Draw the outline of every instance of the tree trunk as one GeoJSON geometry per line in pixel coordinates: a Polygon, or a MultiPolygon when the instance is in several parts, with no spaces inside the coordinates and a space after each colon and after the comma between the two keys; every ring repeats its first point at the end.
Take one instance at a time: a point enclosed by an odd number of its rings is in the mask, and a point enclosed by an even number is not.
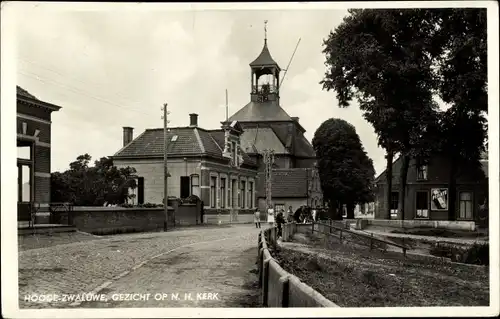
{"type": "Polygon", "coordinates": [[[342,213],[341,206],[342,208],[342,203],[338,201],[336,201],[335,204],[335,213],[334,220],[342,220],[342,213]]]}
{"type": "Polygon", "coordinates": [[[405,203],[406,188],[407,174],[409,166],[410,158],[408,155],[401,155],[402,157],[402,163],[400,171],[399,184],[399,192],[398,211],[398,215],[402,221],[405,219],[404,211],[405,203]]]}
{"type": "Polygon", "coordinates": [[[356,218],[354,216],[355,205],[354,203],[351,203],[347,204],[347,219],[352,219],[356,218]]]}
{"type": "Polygon", "coordinates": [[[456,184],[458,165],[457,160],[453,157],[449,159],[451,160],[450,167],[449,183],[448,196],[448,220],[452,221],[456,220],[456,213],[455,215],[456,207],[456,184]]]}
{"type": "Polygon", "coordinates": [[[387,191],[386,196],[386,204],[385,219],[391,219],[391,215],[392,183],[392,166],[394,153],[390,150],[391,149],[387,150],[386,159],[387,159],[386,176],[387,189],[385,190],[387,191]]]}

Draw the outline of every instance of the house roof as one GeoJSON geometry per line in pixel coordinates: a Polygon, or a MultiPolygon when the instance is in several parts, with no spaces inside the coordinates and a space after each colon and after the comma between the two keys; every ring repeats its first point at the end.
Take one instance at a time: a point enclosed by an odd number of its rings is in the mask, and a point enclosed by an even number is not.
{"type": "Polygon", "coordinates": [[[24,96],[22,97],[27,97],[33,99],[38,100],[37,98],[24,89],[19,86],[16,86],[17,91],[17,95],[24,96]]]}
{"type": "Polygon", "coordinates": [[[43,101],[37,98],[26,90],[20,87],[21,86],[16,86],[16,90],[17,100],[29,105],[37,107],[41,107],[47,109],[51,111],[57,111],[61,109],[61,107],[57,105],[43,101]]]}
{"type": "Polygon", "coordinates": [[[267,44],[267,40],[265,40],[263,48],[259,56],[252,62],[250,64],[251,67],[266,66],[275,66],[279,69],[280,69],[279,65],[275,62],[270,53],[267,44]]]}
{"type": "MultiPolygon", "coordinates": [[[[488,159],[482,159],[481,161],[480,159],[481,168],[483,171],[486,177],[487,179],[489,175],[488,174],[489,170],[488,169],[488,159]]],[[[384,169],[384,170],[379,176],[375,178],[375,183],[377,183],[381,181],[385,181],[386,179],[386,169],[384,169]]],[[[392,165],[394,166],[395,165],[397,161],[399,161],[401,157],[398,157],[398,158],[394,160],[392,165]]]]}
{"type": "Polygon", "coordinates": [[[267,127],[261,128],[257,127],[255,128],[249,128],[245,129],[241,137],[241,146],[244,151],[248,153],[260,153],[267,149],[272,149],[277,154],[290,154],[286,148],[275,133],[272,128],[267,127]]]}
{"type": "Polygon", "coordinates": [[[293,121],[291,117],[280,107],[278,101],[274,100],[275,101],[259,102],[250,102],[234,114],[228,119],[228,122],[236,121],[241,122],[248,122],[271,121],[293,121]]]}
{"type": "MultiPolygon", "coordinates": [[[[272,173],[272,198],[303,198],[308,196],[308,179],[311,169],[307,168],[294,168],[290,169],[274,169],[272,173]]],[[[265,197],[265,173],[259,173],[258,176],[257,185],[258,197],[265,197]]]]}
{"type": "MultiPolygon", "coordinates": [[[[221,130],[215,130],[211,131],[196,127],[177,127],[170,128],[167,137],[169,141],[167,151],[167,155],[171,157],[192,156],[207,156],[220,159],[224,158],[222,155],[224,144],[224,132],[221,130]]],[[[164,132],[162,127],[155,129],[147,129],[140,135],[131,142],[116,153],[113,157],[118,158],[128,158],[163,157],[164,143],[164,132]]],[[[250,159],[244,152],[243,154],[243,164],[255,166],[255,162],[250,159]]]]}

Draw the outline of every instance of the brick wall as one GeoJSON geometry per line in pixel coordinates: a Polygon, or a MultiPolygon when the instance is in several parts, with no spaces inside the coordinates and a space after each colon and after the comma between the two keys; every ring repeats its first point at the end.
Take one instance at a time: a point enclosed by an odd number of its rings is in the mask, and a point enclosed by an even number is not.
{"type": "Polygon", "coordinates": [[[35,172],[50,173],[51,150],[51,148],[43,146],[40,146],[36,145],[34,150],[35,154],[35,172]]]}
{"type": "MultiPolygon", "coordinates": [[[[118,231],[149,231],[162,230],[165,217],[163,208],[132,208],[110,207],[74,207],[71,213],[73,224],[78,230],[93,233],[112,233],[118,231]]],[[[171,207],[169,210],[169,216],[173,216],[174,211],[171,207]]],[[[61,223],[67,222],[63,215],[61,223]]],[[[169,220],[171,225],[172,219],[169,220]]]]}
{"type": "Polygon", "coordinates": [[[20,113],[32,116],[49,121],[51,120],[51,114],[48,110],[41,108],[30,106],[24,103],[19,103],[19,101],[18,100],[17,107],[17,112],[20,113]]]}

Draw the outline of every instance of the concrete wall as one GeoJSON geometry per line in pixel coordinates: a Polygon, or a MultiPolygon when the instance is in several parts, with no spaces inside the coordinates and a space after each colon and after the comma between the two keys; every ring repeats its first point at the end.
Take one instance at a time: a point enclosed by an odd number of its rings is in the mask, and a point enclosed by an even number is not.
{"type": "MultiPolygon", "coordinates": [[[[338,306],[304,283],[300,281],[300,279],[284,270],[270,254],[268,247],[272,245],[276,245],[276,230],[274,227],[264,230],[259,235],[258,242],[259,256],[258,254],[259,284],[262,290],[262,305],[269,307],[338,307],[338,306]]],[[[306,228],[292,223],[284,225],[283,230],[283,239],[290,238],[296,230],[306,228]]]]}

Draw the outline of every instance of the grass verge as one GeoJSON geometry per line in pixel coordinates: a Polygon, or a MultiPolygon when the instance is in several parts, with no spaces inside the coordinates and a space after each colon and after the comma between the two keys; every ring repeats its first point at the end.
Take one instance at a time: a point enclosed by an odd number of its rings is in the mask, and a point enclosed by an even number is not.
{"type": "Polygon", "coordinates": [[[283,268],[296,276],[329,299],[342,307],[383,307],[440,306],[489,306],[489,286],[488,267],[474,267],[458,264],[445,263],[439,260],[421,259],[411,256],[405,259],[400,253],[373,251],[350,243],[342,244],[336,243],[332,240],[317,239],[308,235],[308,245],[299,249],[291,243],[273,252],[274,256],[283,268]]]}

